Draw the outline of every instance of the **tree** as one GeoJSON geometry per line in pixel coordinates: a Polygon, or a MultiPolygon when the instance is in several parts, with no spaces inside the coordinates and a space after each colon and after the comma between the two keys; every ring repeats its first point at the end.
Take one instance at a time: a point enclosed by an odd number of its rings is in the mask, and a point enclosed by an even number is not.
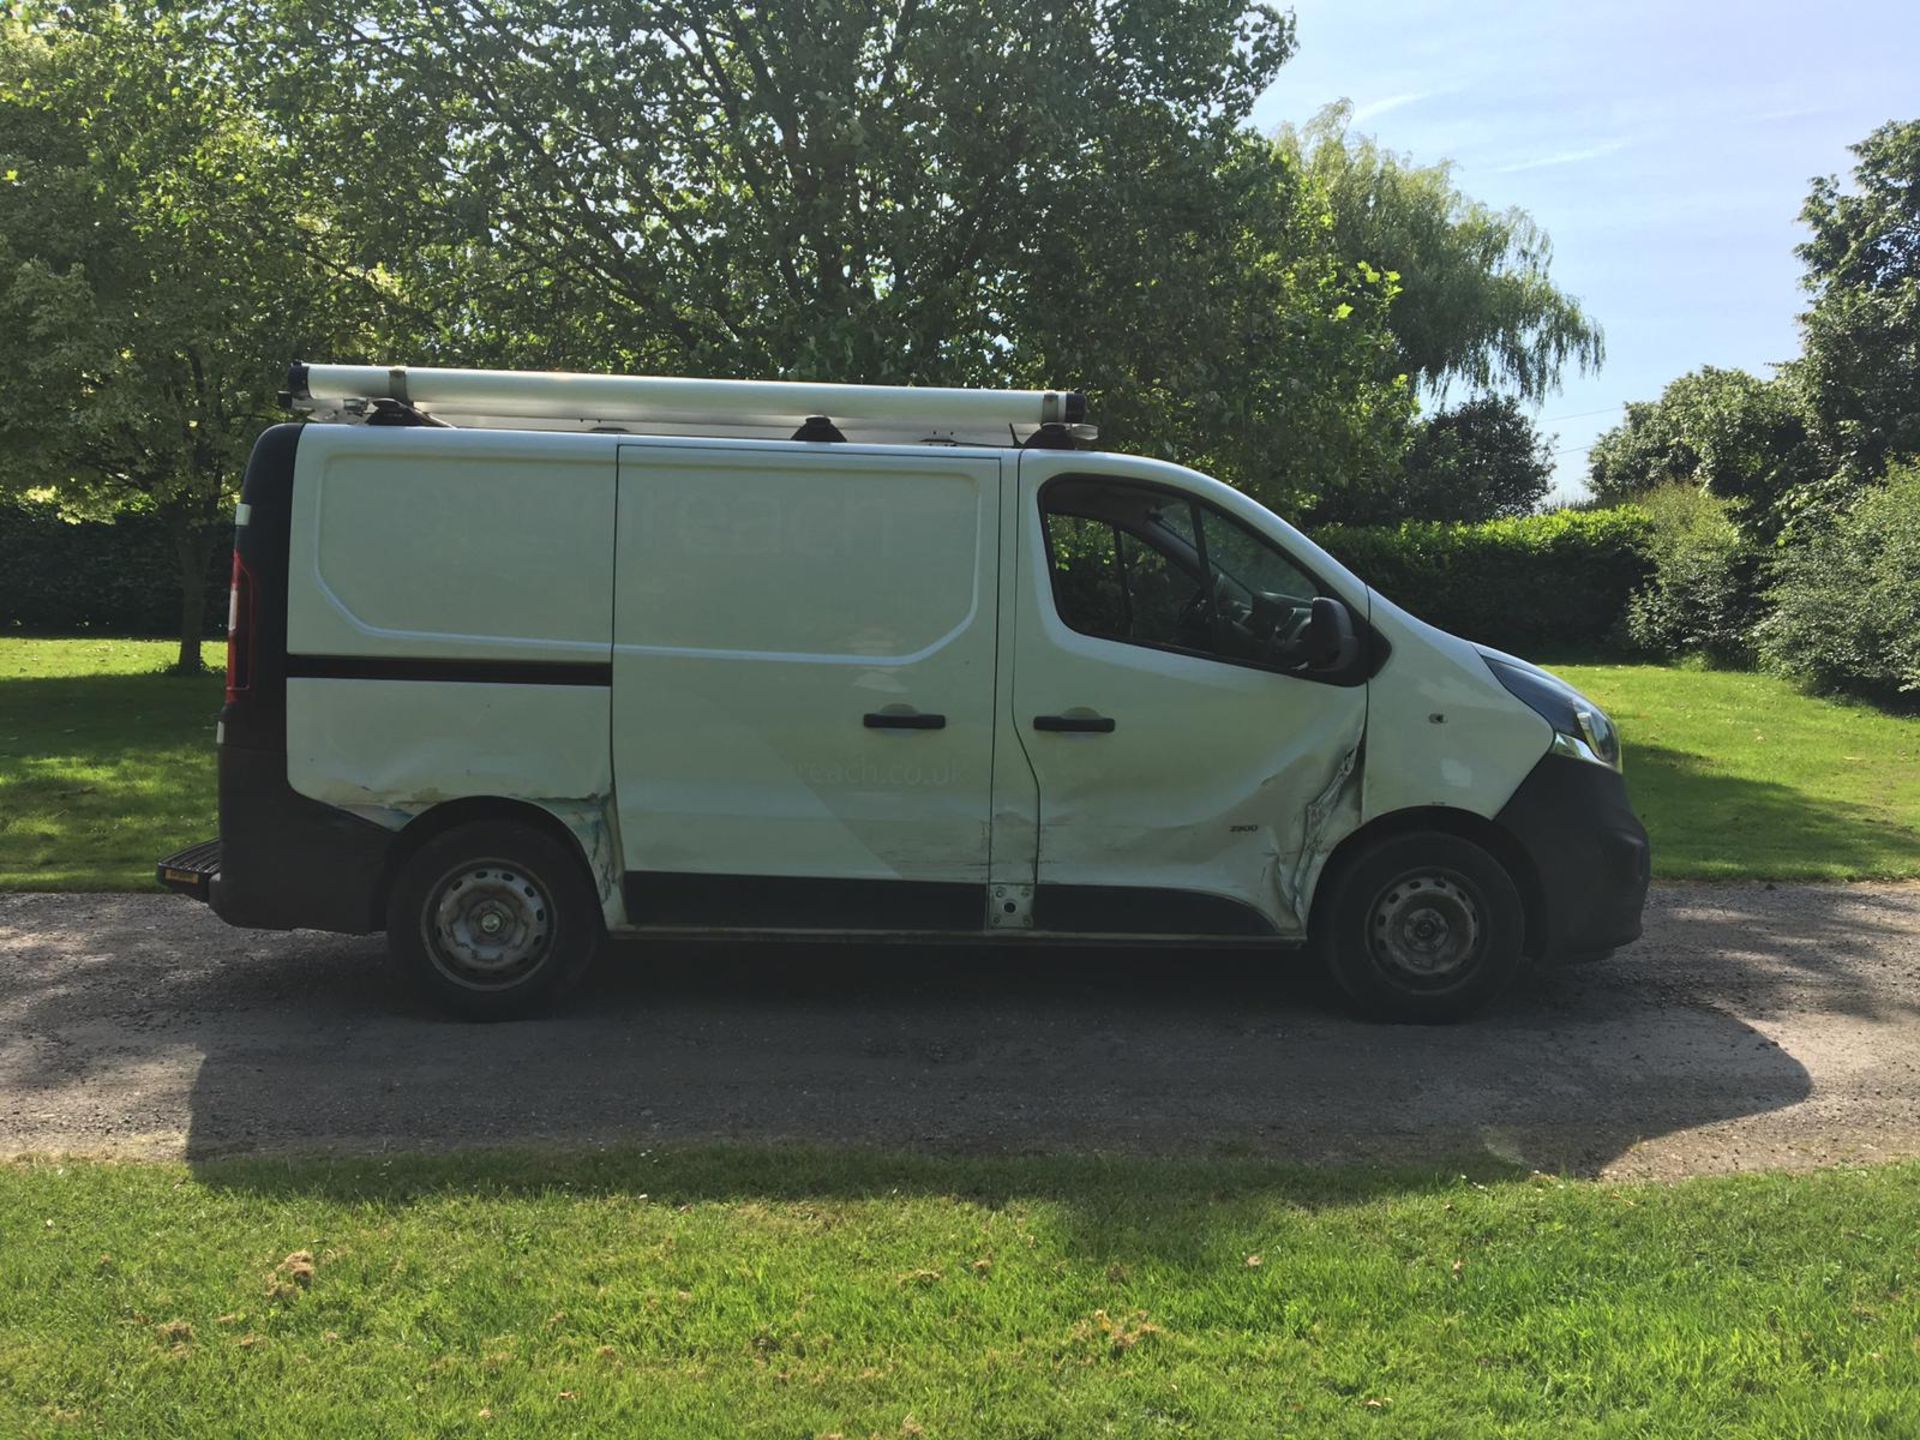
{"type": "Polygon", "coordinates": [[[1397,524],[1406,519],[1472,523],[1533,513],[1549,490],[1553,465],[1548,445],[1514,396],[1485,395],[1435,413],[1419,426],[1401,466],[1328,495],[1317,509],[1315,520],[1352,524],[1397,524]]]}
{"type": "Polygon", "coordinates": [[[1814,298],[1802,317],[1803,355],[1790,369],[1806,399],[1817,443],[1843,494],[1882,473],[1890,459],[1920,455],[1920,120],[1882,125],[1850,152],[1856,157],[1851,191],[1833,176],[1816,180],[1800,217],[1812,236],[1796,250],[1805,267],[1803,284],[1814,298]]]}
{"type": "Polygon", "coordinates": [[[641,0],[369,0],[348,24],[328,0],[236,0],[229,34],[264,82],[260,97],[311,155],[346,159],[335,178],[362,266],[386,273],[415,312],[433,317],[413,360],[899,383],[1085,385],[1108,440],[1179,448],[1280,505],[1307,498],[1399,453],[1411,404],[1384,328],[1392,281],[1332,246],[1324,201],[1290,158],[1248,131],[1245,117],[1293,46],[1290,19],[1234,0],[1167,0],[1063,12],[1009,0],[823,0],[805,7],[641,0]]]}
{"type": "Polygon", "coordinates": [[[1388,321],[1397,343],[1396,364],[1429,390],[1442,391],[1457,381],[1478,392],[1501,387],[1535,402],[1557,389],[1561,372],[1570,364],[1582,371],[1597,370],[1605,354],[1601,329],[1549,278],[1552,250],[1548,236],[1521,210],[1494,211],[1455,188],[1449,163],[1419,165],[1349,131],[1351,105],[1343,102],[1326,108],[1303,129],[1284,128],[1278,138],[1323,188],[1331,203],[1336,249],[1396,275],[1401,289],[1388,321]]]}
{"type": "Polygon", "coordinates": [[[1548,443],[1514,397],[1489,395],[1437,413],[1421,427],[1405,461],[1408,513],[1415,518],[1448,519],[1473,522],[1526,515],[1536,510],[1550,488],[1553,465],[1548,443]]]}
{"type": "Polygon", "coordinates": [[[1672,381],[1657,401],[1629,403],[1624,421],[1601,436],[1589,453],[1589,485],[1597,501],[1617,504],[1668,485],[1688,485],[1726,501],[1731,518],[1749,535],[1772,540],[1790,519],[1800,491],[1820,473],[1820,461],[1809,439],[1808,417],[1796,388],[1783,380],[1763,380],[1744,371],[1707,366],[1672,381]]]}
{"type": "Polygon", "coordinates": [[[158,513],[172,542],[181,583],[179,669],[199,670],[205,587],[219,515],[234,493],[249,446],[267,419],[288,358],[339,334],[342,314],[311,260],[324,240],[307,208],[294,161],[237,102],[199,35],[168,15],[90,3],[54,10],[31,7],[0,23],[0,484],[53,490],[70,513],[103,517],[133,506],[158,513]]]}

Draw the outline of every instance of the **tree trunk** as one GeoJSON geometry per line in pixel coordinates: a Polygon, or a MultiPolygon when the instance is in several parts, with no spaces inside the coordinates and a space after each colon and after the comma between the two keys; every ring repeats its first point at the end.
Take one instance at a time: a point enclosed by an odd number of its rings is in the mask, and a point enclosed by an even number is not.
{"type": "Polygon", "coordinates": [[[213,527],[182,515],[170,526],[173,534],[181,593],[179,648],[176,669],[180,674],[195,674],[203,671],[202,640],[205,621],[207,572],[216,536],[213,527]]]}

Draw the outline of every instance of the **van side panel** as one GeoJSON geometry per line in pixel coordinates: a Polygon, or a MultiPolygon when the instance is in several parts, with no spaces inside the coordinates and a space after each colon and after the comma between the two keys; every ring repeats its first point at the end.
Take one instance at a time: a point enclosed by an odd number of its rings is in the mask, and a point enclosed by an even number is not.
{"type": "Polygon", "coordinates": [[[297,655],[577,662],[610,660],[613,578],[614,450],[603,437],[332,426],[312,428],[299,449],[289,565],[288,650],[297,655]]]}
{"type": "Polygon", "coordinates": [[[638,440],[620,445],[619,562],[616,608],[614,743],[620,826],[637,924],[715,917],[716,923],[851,923],[882,912],[881,887],[920,884],[930,925],[976,929],[984,922],[992,766],[1001,461],[972,452],[877,453],[849,445],[704,447],[638,440]],[[792,894],[764,883],[776,877],[808,879],[792,894]],[[849,882],[853,889],[828,891],[818,881],[849,882]],[[682,901],[705,896],[695,916],[682,901]]]}

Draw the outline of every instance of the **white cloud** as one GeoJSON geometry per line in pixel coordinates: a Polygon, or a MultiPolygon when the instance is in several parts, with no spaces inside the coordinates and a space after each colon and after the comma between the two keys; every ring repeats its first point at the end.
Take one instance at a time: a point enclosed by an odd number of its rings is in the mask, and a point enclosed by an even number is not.
{"type": "Polygon", "coordinates": [[[1625,148],[1629,142],[1624,139],[1617,139],[1578,149],[1561,151],[1493,167],[1491,173],[1510,174],[1580,163],[1614,154],[1625,148]]]}
{"type": "Polygon", "coordinates": [[[1383,115],[1430,98],[1441,92],[1429,89],[1402,93],[1367,102],[1356,107],[1352,114],[1351,123],[1357,125],[1366,123],[1383,115]]]}

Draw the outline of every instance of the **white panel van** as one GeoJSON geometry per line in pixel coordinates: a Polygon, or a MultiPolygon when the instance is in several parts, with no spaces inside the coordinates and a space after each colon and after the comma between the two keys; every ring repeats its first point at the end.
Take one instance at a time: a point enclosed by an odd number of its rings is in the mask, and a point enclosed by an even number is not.
{"type": "Polygon", "coordinates": [[[1496,995],[1522,965],[1594,958],[1638,936],[1649,871],[1647,836],[1627,804],[1617,732],[1601,709],[1546,671],[1430,627],[1378,594],[1290,525],[1235,489],[1175,464],[1087,448],[1080,396],[296,365],[290,394],[316,418],[267,430],[252,453],[237,514],[226,701],[218,733],[220,836],[159,862],[158,877],[239,926],[387,933],[394,958],[451,1010],[479,1018],[527,1014],[575,980],[606,937],[722,934],[1223,945],[1306,951],[1370,1014],[1417,1021],[1462,1017],[1496,995]]]}

